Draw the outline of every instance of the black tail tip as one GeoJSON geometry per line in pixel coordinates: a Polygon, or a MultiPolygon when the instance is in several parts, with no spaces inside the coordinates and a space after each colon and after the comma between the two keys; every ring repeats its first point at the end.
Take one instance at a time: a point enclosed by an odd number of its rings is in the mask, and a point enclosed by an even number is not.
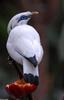
{"type": "Polygon", "coordinates": [[[32,75],[31,73],[27,74],[25,72],[24,76],[24,80],[28,83],[34,84],[37,85],[39,84],[39,77],[37,76],[32,75]]]}

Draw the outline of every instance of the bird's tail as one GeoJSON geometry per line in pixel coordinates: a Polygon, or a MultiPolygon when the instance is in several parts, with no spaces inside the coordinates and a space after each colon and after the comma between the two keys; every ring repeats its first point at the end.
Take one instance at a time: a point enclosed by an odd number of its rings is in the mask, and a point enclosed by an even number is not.
{"type": "Polygon", "coordinates": [[[26,59],[24,59],[23,66],[23,72],[25,81],[32,84],[38,85],[39,83],[39,77],[38,66],[34,67],[33,64],[32,64],[26,59]]]}

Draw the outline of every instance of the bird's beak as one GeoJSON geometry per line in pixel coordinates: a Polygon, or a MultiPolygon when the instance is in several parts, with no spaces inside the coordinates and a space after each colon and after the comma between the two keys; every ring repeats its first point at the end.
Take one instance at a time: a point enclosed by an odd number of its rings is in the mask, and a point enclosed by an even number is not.
{"type": "Polygon", "coordinates": [[[32,11],[32,15],[39,14],[39,12],[38,11],[34,11],[33,13],[32,11]]]}

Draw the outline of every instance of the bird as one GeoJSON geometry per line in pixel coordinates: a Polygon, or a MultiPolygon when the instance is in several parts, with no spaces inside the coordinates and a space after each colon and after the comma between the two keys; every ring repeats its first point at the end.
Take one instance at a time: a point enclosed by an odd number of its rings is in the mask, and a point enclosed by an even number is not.
{"type": "Polygon", "coordinates": [[[30,20],[32,16],[37,14],[40,12],[34,11],[35,12],[27,11],[26,12],[22,12],[13,16],[10,20],[8,24],[7,30],[8,34],[8,37],[6,45],[7,50],[10,57],[15,61],[21,65],[23,65],[23,76],[25,81],[32,84],[38,85],[39,83],[39,72],[38,67],[43,57],[44,51],[43,53],[43,48],[41,43],[40,36],[39,34],[33,26],[29,25],[28,26],[28,21],[30,20]]]}

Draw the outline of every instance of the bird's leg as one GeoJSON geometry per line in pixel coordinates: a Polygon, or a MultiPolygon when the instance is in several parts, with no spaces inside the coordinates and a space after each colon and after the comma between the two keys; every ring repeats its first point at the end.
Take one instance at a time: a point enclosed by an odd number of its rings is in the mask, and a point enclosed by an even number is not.
{"type": "Polygon", "coordinates": [[[24,78],[23,77],[23,74],[22,73],[18,67],[15,61],[9,56],[8,58],[9,64],[13,64],[13,65],[15,68],[18,74],[20,79],[24,78]]]}
{"type": "Polygon", "coordinates": [[[23,74],[22,73],[18,67],[15,61],[14,60],[12,64],[16,67],[15,68],[18,74],[20,79],[24,78],[23,77],[23,74]]]}

